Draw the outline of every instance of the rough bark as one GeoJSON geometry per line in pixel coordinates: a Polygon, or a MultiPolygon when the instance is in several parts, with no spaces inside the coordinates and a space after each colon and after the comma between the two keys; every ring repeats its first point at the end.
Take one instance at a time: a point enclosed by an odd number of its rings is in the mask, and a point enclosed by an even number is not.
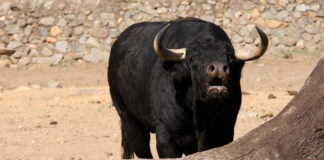
{"type": "Polygon", "coordinates": [[[7,49],[1,49],[0,47],[0,55],[8,55],[9,56],[15,53],[15,50],[7,49]]]}
{"type": "Polygon", "coordinates": [[[188,160],[195,159],[210,159],[221,160],[252,159],[250,160],[266,159],[303,160],[301,159],[324,160],[324,58],[322,58],[306,81],[303,87],[299,92],[290,102],[275,118],[268,122],[253,130],[243,137],[225,146],[194,154],[184,158],[188,160]]]}

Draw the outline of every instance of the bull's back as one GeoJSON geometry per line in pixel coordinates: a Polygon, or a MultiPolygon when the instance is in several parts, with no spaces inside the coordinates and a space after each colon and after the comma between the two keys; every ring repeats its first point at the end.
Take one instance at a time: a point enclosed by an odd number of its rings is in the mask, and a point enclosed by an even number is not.
{"type": "Polygon", "coordinates": [[[163,24],[161,23],[140,23],[129,27],[121,34],[112,47],[109,61],[108,78],[111,94],[112,97],[118,112],[121,116],[126,113],[132,116],[141,122],[153,131],[155,126],[152,114],[152,109],[149,101],[150,76],[154,66],[158,60],[158,58],[153,49],[153,40],[155,35],[163,24]]]}

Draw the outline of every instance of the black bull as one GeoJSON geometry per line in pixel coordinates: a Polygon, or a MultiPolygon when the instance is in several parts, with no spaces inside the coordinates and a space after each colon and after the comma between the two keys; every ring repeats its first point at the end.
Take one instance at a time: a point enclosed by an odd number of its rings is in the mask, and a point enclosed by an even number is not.
{"type": "Polygon", "coordinates": [[[267,48],[268,40],[266,36],[260,29],[256,27],[261,39],[261,45],[253,52],[245,54],[236,54],[228,36],[218,25],[208,22],[193,18],[167,22],[147,22],[135,24],[126,29],[113,44],[109,61],[108,78],[112,100],[121,119],[123,158],[131,158],[134,152],[140,158],[153,158],[149,146],[150,132],[156,133],[158,157],[179,157],[208,149],[225,145],[233,140],[235,122],[241,103],[241,93],[240,82],[241,72],[245,61],[256,59],[263,55],[267,48]]]}

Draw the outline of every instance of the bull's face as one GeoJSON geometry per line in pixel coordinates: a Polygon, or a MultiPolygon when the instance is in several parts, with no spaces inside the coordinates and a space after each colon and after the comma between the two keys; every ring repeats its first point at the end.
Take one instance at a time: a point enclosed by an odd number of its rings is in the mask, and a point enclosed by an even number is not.
{"type": "Polygon", "coordinates": [[[232,45],[228,42],[212,39],[205,39],[193,41],[187,48],[177,49],[166,49],[161,43],[164,34],[167,30],[170,24],[168,24],[160,30],[154,40],[154,49],[157,55],[172,65],[165,65],[166,68],[173,68],[169,66],[177,66],[175,68],[180,68],[181,76],[189,76],[191,80],[193,98],[205,101],[214,100],[222,100],[232,93],[234,89],[239,87],[239,82],[244,61],[254,60],[262,56],[266,51],[268,44],[268,40],[263,31],[256,27],[257,30],[261,39],[261,45],[253,52],[242,54],[235,54],[232,45]]]}
{"type": "Polygon", "coordinates": [[[187,49],[185,62],[188,67],[190,71],[191,79],[195,97],[201,100],[207,100],[214,99],[219,100],[227,97],[233,88],[237,87],[239,83],[241,70],[244,63],[236,59],[234,55],[234,50],[231,44],[219,41],[213,41],[208,39],[193,44],[187,49]]]}

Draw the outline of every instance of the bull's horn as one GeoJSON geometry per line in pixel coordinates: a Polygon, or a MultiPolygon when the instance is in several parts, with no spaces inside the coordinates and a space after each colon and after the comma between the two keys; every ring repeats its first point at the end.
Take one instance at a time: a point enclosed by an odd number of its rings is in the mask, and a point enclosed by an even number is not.
{"type": "Polygon", "coordinates": [[[15,53],[15,50],[7,49],[0,49],[0,55],[8,55],[9,56],[15,53]]]}
{"type": "Polygon", "coordinates": [[[235,56],[238,60],[245,61],[249,61],[254,60],[259,58],[266,52],[268,45],[268,39],[266,35],[260,28],[256,26],[256,29],[259,35],[261,40],[261,44],[259,46],[255,51],[251,52],[243,52],[235,54],[235,56]]]}
{"type": "Polygon", "coordinates": [[[170,24],[167,24],[158,32],[154,39],[154,43],[153,44],[154,50],[158,56],[162,58],[163,59],[170,61],[179,61],[185,59],[186,53],[186,48],[176,49],[168,49],[164,47],[163,46],[161,42],[164,35],[168,28],[169,28],[170,24]]]}

